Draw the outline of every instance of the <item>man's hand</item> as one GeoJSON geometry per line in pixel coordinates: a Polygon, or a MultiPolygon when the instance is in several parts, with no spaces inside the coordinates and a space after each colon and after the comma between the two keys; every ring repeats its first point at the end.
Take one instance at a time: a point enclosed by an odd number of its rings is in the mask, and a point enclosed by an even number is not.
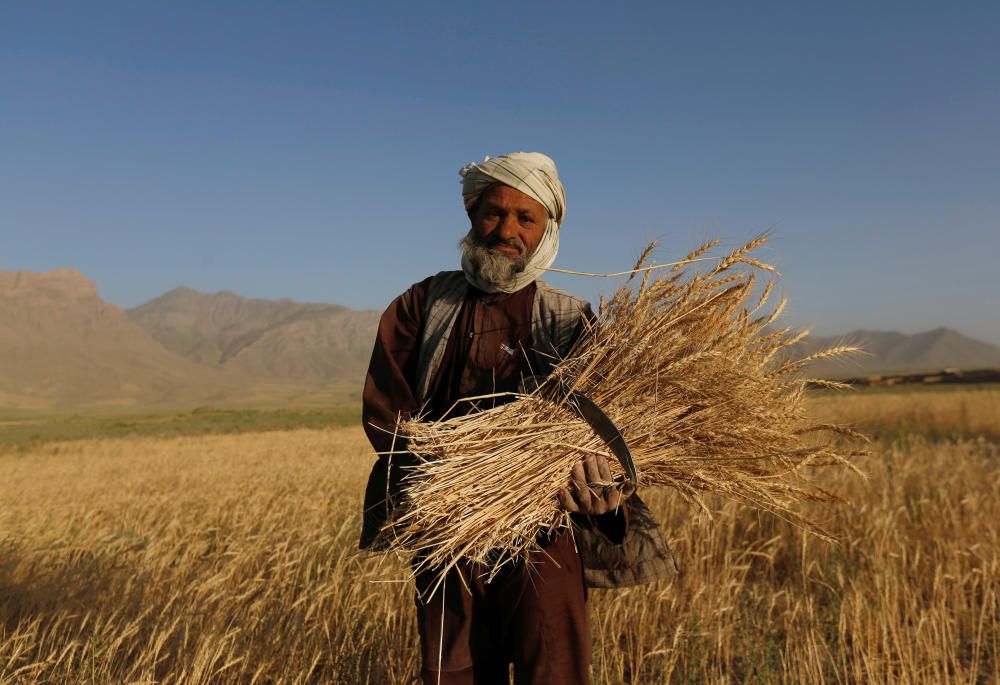
{"type": "Polygon", "coordinates": [[[559,499],[563,507],[569,512],[587,515],[598,515],[616,510],[623,501],[633,494],[635,488],[630,484],[621,491],[613,480],[607,460],[602,455],[589,455],[573,466],[568,486],[559,490],[559,499]]]}

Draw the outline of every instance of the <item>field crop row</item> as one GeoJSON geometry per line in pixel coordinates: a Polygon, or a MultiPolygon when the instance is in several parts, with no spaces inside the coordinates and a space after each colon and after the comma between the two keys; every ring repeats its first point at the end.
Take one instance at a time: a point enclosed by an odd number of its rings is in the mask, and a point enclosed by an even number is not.
{"type": "MultiPolygon", "coordinates": [[[[177,437],[136,436],[44,443],[0,452],[0,683],[412,683],[418,668],[412,594],[403,560],[363,555],[356,551],[363,486],[373,457],[359,427],[177,437]]],[[[649,586],[619,591],[591,591],[595,683],[983,683],[999,681],[1000,621],[1000,465],[997,444],[981,432],[976,439],[928,439],[910,430],[885,435],[858,464],[868,479],[842,473],[825,474],[825,484],[850,498],[850,504],[811,511],[842,537],[842,545],[828,544],[770,516],[726,502],[713,502],[709,518],[668,492],[646,493],[667,531],[683,573],[649,586]]],[[[879,410],[823,399],[816,411],[847,418],[879,410]]],[[[979,410],[970,405],[964,412],[971,427],[979,410]]]]}

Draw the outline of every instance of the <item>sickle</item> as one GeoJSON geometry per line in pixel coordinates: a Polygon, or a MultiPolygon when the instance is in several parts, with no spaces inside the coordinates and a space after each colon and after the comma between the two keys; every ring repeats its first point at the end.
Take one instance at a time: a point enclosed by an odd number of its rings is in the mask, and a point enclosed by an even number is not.
{"type": "MultiPolygon", "coordinates": [[[[626,441],[619,430],[601,408],[588,397],[577,391],[567,393],[568,404],[576,414],[586,421],[597,435],[601,438],[616,457],[623,468],[629,480],[638,486],[639,480],[634,461],[626,441]]],[[[563,385],[564,392],[569,388],[563,385]]]]}

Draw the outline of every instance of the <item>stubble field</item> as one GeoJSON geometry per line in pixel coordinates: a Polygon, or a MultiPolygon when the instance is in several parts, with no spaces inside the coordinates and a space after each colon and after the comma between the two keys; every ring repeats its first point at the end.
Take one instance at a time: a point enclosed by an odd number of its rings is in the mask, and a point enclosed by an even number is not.
{"type": "MultiPolygon", "coordinates": [[[[418,667],[412,593],[404,562],[390,557],[371,558],[355,551],[362,493],[372,457],[360,427],[203,435],[148,435],[8,443],[0,452],[0,683],[413,683],[418,667]]],[[[860,424],[877,435],[872,456],[858,460],[868,480],[845,474],[824,474],[825,484],[850,498],[851,505],[812,511],[843,537],[841,546],[824,542],[773,518],[717,501],[712,520],[667,492],[647,493],[667,532],[683,574],[647,587],[591,592],[595,683],[997,683],[1000,622],[1000,389],[983,389],[817,395],[812,404],[817,414],[860,424]]]]}

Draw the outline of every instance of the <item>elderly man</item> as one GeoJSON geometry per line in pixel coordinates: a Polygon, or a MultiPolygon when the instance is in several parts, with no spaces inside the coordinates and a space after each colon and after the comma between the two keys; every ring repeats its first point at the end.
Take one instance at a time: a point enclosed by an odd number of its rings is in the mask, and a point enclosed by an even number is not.
{"type": "MultiPolygon", "coordinates": [[[[421,415],[429,419],[470,409],[469,403],[454,403],[463,398],[517,390],[525,378],[549,372],[555,359],[566,354],[593,315],[588,304],[537,280],[556,258],[566,198],[554,162],[544,154],[516,152],[462,168],[464,204],[472,226],[461,242],[462,271],[445,271],[417,283],[393,301],[382,316],[364,390],[363,421],[376,452],[398,451],[405,446],[393,445],[393,429],[399,416],[421,415]]],[[[638,497],[627,501],[617,489],[590,489],[587,484],[611,479],[605,458],[591,456],[574,467],[560,496],[561,505],[574,515],[575,536],[566,531],[542,539],[545,552],[507,568],[490,583],[483,582],[482,569],[468,562],[451,570],[442,590],[428,593],[433,572],[417,574],[417,612],[425,683],[508,683],[508,667],[513,664],[516,683],[588,683],[590,648],[586,585],[614,586],[643,582],[661,574],[664,553],[638,497]]],[[[382,454],[375,464],[366,490],[361,548],[379,547],[379,534],[399,504],[401,479],[414,460],[382,454]]]]}

